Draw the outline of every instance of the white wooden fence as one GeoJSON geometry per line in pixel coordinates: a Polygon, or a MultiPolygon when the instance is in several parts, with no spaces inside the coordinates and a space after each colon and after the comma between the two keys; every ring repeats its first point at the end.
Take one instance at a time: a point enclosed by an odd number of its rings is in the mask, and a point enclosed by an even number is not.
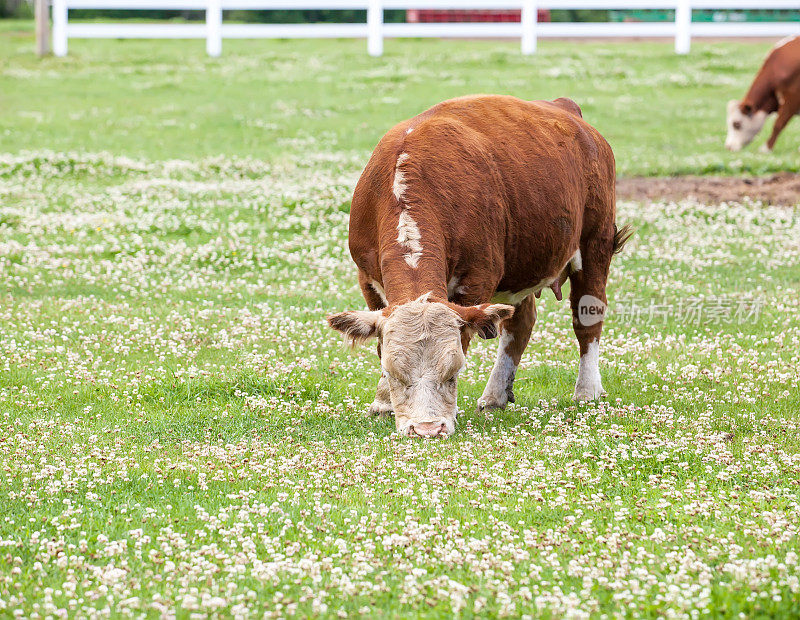
{"type": "Polygon", "coordinates": [[[384,38],[403,37],[520,38],[523,55],[536,52],[537,37],[674,37],[676,53],[688,54],[693,36],[727,37],[772,37],[800,34],[800,22],[712,22],[692,23],[691,18],[693,9],[798,9],[799,0],[306,0],[53,0],[53,52],[59,57],[67,54],[69,38],[206,38],[206,52],[213,57],[222,54],[222,38],[367,38],[368,53],[373,56],[382,55],[384,38]],[[303,10],[328,9],[358,9],[367,11],[366,23],[334,24],[256,24],[223,23],[223,10],[280,10],[284,9],[303,10]],[[522,9],[522,18],[520,23],[383,23],[383,9],[522,9]],[[206,23],[69,23],[69,9],[204,10],[206,23]],[[537,11],[541,9],[675,9],[675,22],[623,22],[579,23],[559,22],[537,23],[537,11]]]}

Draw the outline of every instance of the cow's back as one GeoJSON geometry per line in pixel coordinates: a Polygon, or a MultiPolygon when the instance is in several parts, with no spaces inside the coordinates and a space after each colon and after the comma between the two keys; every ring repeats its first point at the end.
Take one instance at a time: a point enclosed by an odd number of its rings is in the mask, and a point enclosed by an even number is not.
{"type": "Polygon", "coordinates": [[[764,64],[771,66],[775,78],[780,82],[789,79],[796,79],[800,74],[800,36],[788,37],[776,44],[767,57],[764,64]]]}
{"type": "Polygon", "coordinates": [[[375,150],[356,189],[351,212],[351,252],[362,270],[378,269],[382,256],[394,246],[398,217],[404,208],[419,222],[421,233],[428,236],[427,246],[444,253],[449,266],[466,261],[485,263],[484,268],[498,270],[509,280],[534,277],[536,271],[549,272],[576,250],[587,217],[596,225],[599,219],[613,224],[614,213],[599,205],[613,204],[614,164],[612,151],[604,139],[574,111],[549,102],[530,102],[503,96],[472,96],[446,101],[388,131],[375,150]]]}

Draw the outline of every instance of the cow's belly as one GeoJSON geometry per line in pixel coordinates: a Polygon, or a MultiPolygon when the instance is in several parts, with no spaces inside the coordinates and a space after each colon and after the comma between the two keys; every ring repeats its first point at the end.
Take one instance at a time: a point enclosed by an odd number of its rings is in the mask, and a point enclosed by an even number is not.
{"type": "Polygon", "coordinates": [[[518,287],[516,290],[506,290],[502,282],[500,287],[491,298],[491,301],[495,303],[503,303],[511,305],[517,305],[530,295],[539,293],[540,291],[549,286],[559,278],[562,283],[564,278],[572,271],[582,271],[582,258],[580,250],[576,250],[564,266],[551,276],[543,278],[535,284],[531,286],[518,287]]]}
{"type": "Polygon", "coordinates": [[[535,294],[547,287],[555,280],[555,277],[543,279],[535,285],[518,291],[498,291],[491,297],[491,302],[496,303],[500,303],[512,305],[518,305],[526,298],[532,294],[535,294]]]}

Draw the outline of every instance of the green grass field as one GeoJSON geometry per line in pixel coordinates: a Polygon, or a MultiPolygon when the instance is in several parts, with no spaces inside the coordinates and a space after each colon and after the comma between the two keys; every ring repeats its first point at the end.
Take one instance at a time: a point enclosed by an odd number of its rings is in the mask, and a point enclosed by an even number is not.
{"type": "Polygon", "coordinates": [[[365,417],[379,373],[373,346],[349,352],[323,322],[327,313],[364,306],[346,248],[349,195],[372,147],[389,126],[447,97],[478,91],[510,93],[528,98],[574,97],[614,147],[622,174],[770,172],[798,168],[798,127],[790,126],[772,156],[724,153],[724,101],[743,92],[769,46],[762,43],[696,44],[691,57],[677,58],[667,43],[542,44],[540,55],[523,59],[512,42],[389,41],[383,59],[368,58],[363,41],[226,42],[222,59],[206,59],[200,42],[73,41],[67,59],[34,60],[29,23],[0,25],[0,616],[279,617],[288,615],[417,617],[790,617],[800,615],[800,210],[750,204],[620,203],[618,221],[634,224],[638,234],[612,265],[601,365],[608,399],[578,406],[570,400],[579,359],[567,305],[544,293],[535,332],[518,374],[515,406],[483,415],[474,410],[493,361],[496,341],[474,343],[460,378],[458,432],[446,441],[409,441],[395,435],[393,422],[365,417]]]}
{"type": "MultiPolygon", "coordinates": [[[[799,169],[800,123],[790,124],[770,158],[763,157],[754,146],[740,154],[728,154],[724,149],[726,101],[742,97],[770,47],[767,43],[696,43],[689,59],[674,55],[671,42],[588,44],[544,41],[537,56],[521,57],[517,42],[387,41],[384,58],[368,58],[364,41],[225,41],[221,59],[206,58],[203,41],[71,41],[68,58],[36,60],[27,22],[0,22],[0,136],[3,151],[103,152],[155,160],[225,156],[277,161],[303,150],[334,152],[362,162],[388,127],[450,97],[481,92],[510,94],[528,99],[550,99],[566,95],[579,102],[585,115],[607,138],[615,149],[621,175],[764,173],[799,169]]],[[[766,129],[755,145],[767,139],[766,129]]]]}

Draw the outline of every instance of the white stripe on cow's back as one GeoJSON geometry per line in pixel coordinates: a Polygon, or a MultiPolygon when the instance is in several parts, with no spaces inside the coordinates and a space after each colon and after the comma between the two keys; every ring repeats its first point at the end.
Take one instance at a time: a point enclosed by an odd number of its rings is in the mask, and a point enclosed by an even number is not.
{"type": "Polygon", "coordinates": [[[397,228],[398,232],[397,242],[407,251],[403,256],[406,263],[413,268],[417,268],[419,260],[422,255],[421,233],[417,224],[409,212],[408,205],[405,201],[404,194],[407,188],[405,174],[401,167],[409,158],[409,154],[404,152],[398,156],[393,184],[393,192],[401,207],[397,228]]]}
{"type": "Polygon", "coordinates": [[[398,232],[397,240],[399,244],[408,250],[404,255],[405,262],[412,268],[417,268],[419,259],[422,255],[421,235],[418,226],[407,210],[403,209],[400,214],[397,228],[398,232]]]}
{"type": "Polygon", "coordinates": [[[402,202],[404,193],[406,188],[405,175],[401,168],[401,166],[409,157],[407,153],[401,153],[398,157],[396,164],[393,185],[393,193],[396,199],[400,202],[402,202]]]}
{"type": "Polygon", "coordinates": [[[785,37],[776,43],[772,50],[777,49],[783,46],[797,38],[798,38],[797,35],[790,35],[786,37],[785,37]]]}

